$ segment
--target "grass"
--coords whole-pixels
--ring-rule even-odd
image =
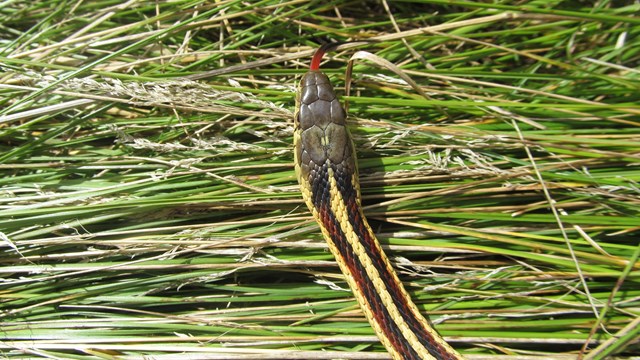
[[[377,359],[388,358],[359,309],[300,196],[292,165],[292,119],[297,79],[306,71],[312,51],[323,41],[362,41],[344,44],[323,66],[349,107],[350,123],[358,151],[361,182],[366,213],[419,307],[429,315],[438,331],[468,358],[625,359],[640,355],[640,190],[640,67],[640,5],[630,2],[539,2],[401,1],[386,5],[378,2],[227,1],[117,2],[40,1],[4,3],[0,8],[0,292],[0,352],[6,358],[114,359],[149,358]],[[418,84],[423,97],[396,74],[365,59],[386,59]],[[354,61],[352,93],[344,94],[346,64],[357,50],[371,53]]]

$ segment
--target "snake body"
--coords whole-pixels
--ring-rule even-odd
[[[365,217],[361,206],[360,191],[354,146],[346,122],[346,115],[327,76],[318,70],[320,59],[324,51],[320,49],[314,57],[310,71],[303,76],[296,99],[296,109],[294,117],[294,144],[295,170],[305,202],[318,223],[325,238],[361,308],[382,343],[393,358],[397,360],[430,359],[464,359],[450,345],[446,343],[421,314],[404,288],[374,234]]]

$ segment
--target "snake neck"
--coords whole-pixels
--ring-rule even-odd
[[[460,355],[444,341],[421,314],[402,285],[363,213],[359,198],[356,174],[339,172],[330,164],[325,163],[318,171],[316,179],[325,179],[303,187],[303,194],[308,205],[321,227],[323,235],[342,270],[363,311],[382,342],[394,359],[463,359]]]

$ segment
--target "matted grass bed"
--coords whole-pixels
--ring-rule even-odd
[[[326,41],[346,42],[339,51],[330,53],[322,67],[348,106],[350,127],[355,139],[366,214],[415,301],[445,338],[468,359],[631,359],[640,357],[640,28],[640,3],[628,1],[421,1],[375,2],[266,1],[74,2],[42,1],[6,1],[0,8],[0,354],[7,358],[98,359],[389,359],[356,302],[301,197],[293,170],[292,119],[297,81],[307,69],[312,51]],[[345,79],[346,64],[358,50],[352,76]],[[350,96],[345,96],[345,80],[351,81]]]

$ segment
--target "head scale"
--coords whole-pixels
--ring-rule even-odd
[[[328,77],[318,69],[323,55],[337,44],[330,43],[324,45],[317,50],[313,57],[310,69],[302,78],[297,98],[297,107],[294,120],[296,141],[295,146],[296,170],[304,178],[312,177],[324,166],[330,167],[334,173],[339,174],[350,181],[352,175],[356,172],[355,157],[351,140],[346,124],[346,115],[331,85]]]

